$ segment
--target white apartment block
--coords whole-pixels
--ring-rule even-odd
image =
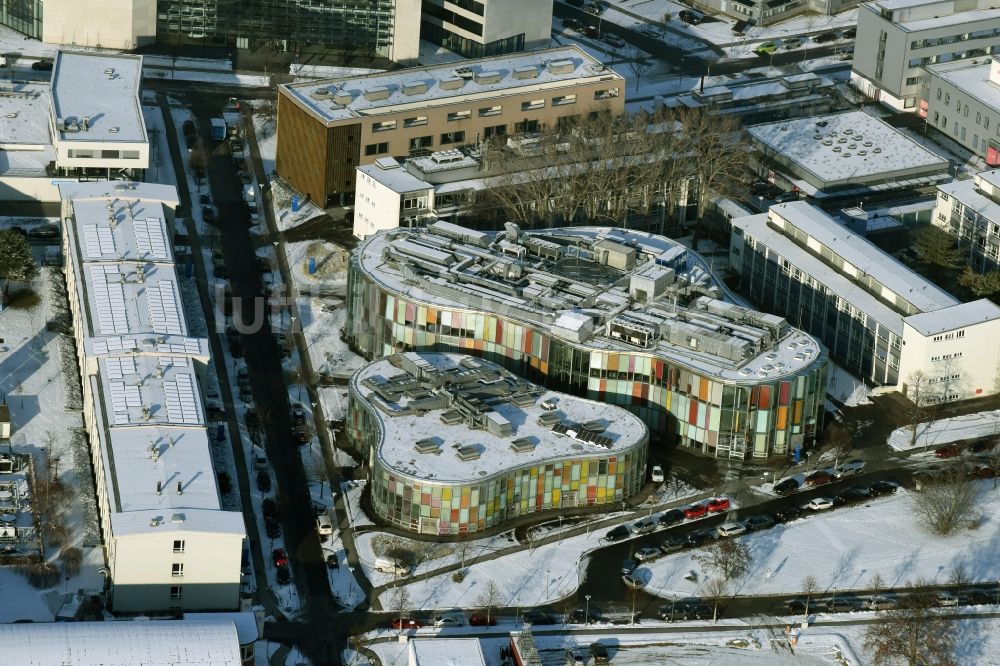
[[[170,235],[178,196],[172,186],[115,182],[61,184],[65,271],[83,384],[84,420],[90,443],[100,518],[109,574],[109,603],[115,612],[147,612],[237,609],[239,602],[241,559],[245,530],[242,513],[222,509],[200,387],[209,361],[208,340],[191,337],[184,314]]]
[[[937,200],[932,223],[958,237],[960,248],[966,251],[969,265],[979,273],[1000,269],[1000,170],[991,170],[976,174],[972,180],[958,180],[938,186]]]
[[[550,45],[553,0],[423,0],[421,16],[421,37],[470,58],[476,58],[506,54],[519,51],[546,48]]]
[[[991,0],[877,0],[861,4],[858,9],[858,23],[851,82],[864,94],[898,110],[927,111],[921,105],[927,80],[924,68],[931,65],[991,54],[1000,42],[1000,6]]]
[[[1000,63],[995,56],[931,66],[927,68],[927,88],[926,92],[927,122],[984,159],[988,166],[1000,166]]]
[[[48,43],[111,49],[130,50],[154,43],[156,38],[157,0],[45,0],[41,39]]]

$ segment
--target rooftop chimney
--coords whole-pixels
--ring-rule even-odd
[[[183,494],[183,489],[182,482],[178,480],[177,485],[177,492],[178,496]]]

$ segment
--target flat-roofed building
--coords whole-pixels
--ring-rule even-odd
[[[355,192],[355,168],[388,156],[405,157],[428,154],[434,150],[473,145],[496,136],[530,133],[555,126],[560,118],[604,111],[617,115],[624,111],[624,79],[575,45],[438,66],[398,70],[381,74],[279,86],[276,172],[297,190],[319,202],[352,200]]]
[[[550,46],[553,0],[423,0],[421,15],[421,37],[469,58],[494,56]]]
[[[957,180],[938,186],[936,206],[932,223],[957,237],[960,247],[966,254],[969,265],[978,272],[1000,270],[1000,170],[989,170],[977,174],[970,180]]]
[[[954,62],[927,67],[926,108],[926,118],[927,122],[983,159],[988,166],[1000,166],[1000,62],[994,56]]]
[[[995,375],[1000,354],[996,345],[987,345],[983,336],[1000,335],[1000,310],[985,300],[965,304],[902,264],[826,213],[802,201],[771,206],[769,213],[733,218],[729,263],[740,275],[740,289],[767,310],[787,316],[791,323],[819,337],[829,348],[831,358],[852,374],[873,385],[900,386],[918,369],[942,387],[941,399],[954,400],[997,391],[993,383],[982,378]],[[965,329],[947,346],[940,327],[953,332],[948,322],[956,322],[954,329]],[[954,369],[964,355],[972,365],[943,374],[944,362]],[[926,350],[931,347],[941,353],[933,354]]]
[[[924,186],[950,179],[948,160],[922,146],[885,122],[863,111],[854,111],[772,122],[748,127],[747,131],[762,157],[760,169],[766,173],[768,165],[781,171],[803,192],[814,197],[858,195],[895,189]]]
[[[580,227],[524,232],[511,223],[505,232],[482,232],[439,220],[422,229],[398,229],[379,233],[360,242],[352,257],[348,277],[348,338],[358,351],[372,359],[404,351],[452,351],[480,355],[548,388],[624,407],[641,418],[659,441],[679,444],[710,455],[741,458],[783,455],[811,441],[817,433],[825,386],[826,350],[811,336],[790,326],[784,319],[726,302],[724,287],[715,281],[705,260],[674,241],[648,233],[596,227]]]
[[[157,0],[44,0],[43,8],[32,1],[18,3],[19,13],[8,7],[0,15],[8,19],[3,24],[48,43],[109,49],[130,50],[153,44],[156,40]],[[13,21],[15,15],[23,16],[28,13],[32,15],[33,22]],[[37,34],[36,21],[41,29],[41,35]],[[29,11],[32,5],[36,5],[36,11]]]
[[[922,91],[926,88],[928,75],[924,69],[928,65],[988,55],[1000,44],[1000,8],[991,0],[878,0],[859,4],[857,30],[853,58],[852,84],[867,96],[895,109],[924,113],[927,107],[922,104]]]
[[[208,340],[190,336],[174,263],[171,231],[178,199],[173,186],[104,182],[61,184],[65,269],[83,387],[85,425],[90,442],[98,505],[108,564],[111,607],[117,612],[185,610],[232,610],[238,606],[242,549],[245,532],[242,513],[224,510],[216,480],[201,389],[209,359]]]
[[[358,370],[349,383],[348,433],[356,449],[370,455],[372,505],[377,515],[394,526],[420,533],[456,536],[496,528],[519,516],[578,507],[613,507],[642,489],[645,482],[648,429],[640,418],[620,407],[541,388],[488,361],[463,354],[422,352],[408,352],[381,358]]]

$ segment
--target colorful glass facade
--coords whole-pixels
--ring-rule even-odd
[[[644,420],[655,436],[710,455],[761,458],[785,454],[815,438],[825,393],[827,355],[824,349],[799,371],[775,377],[730,379],[685,367],[675,361],[658,356],[655,351],[597,349],[558,338],[531,325],[486,312],[414,301],[369,277],[354,254],[349,271],[347,338],[357,351],[370,359],[404,351],[454,351],[482,356],[530,380],[553,389],[627,408]]]

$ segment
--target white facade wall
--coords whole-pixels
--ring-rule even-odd
[[[127,50],[154,43],[156,35],[156,0],[45,0],[43,20],[43,41],[50,43]]]
[[[959,0],[943,0],[900,9],[883,8],[880,2],[863,3],[859,7],[852,75],[852,83],[863,93],[894,109],[910,111],[918,111],[927,76],[923,68],[928,65],[989,54],[1000,44],[1000,9],[985,12],[991,5],[984,0],[961,7]],[[906,25],[914,21],[923,21],[918,25]],[[964,15],[969,19],[963,20],[954,17]]]
[[[404,65],[416,65],[419,57],[421,4],[421,0],[395,0],[395,13],[393,17],[393,35],[389,55],[389,59]]]
[[[147,169],[149,165],[149,142],[74,141],[60,140],[58,132],[54,132],[54,144],[57,153],[56,166],[60,168],[105,168],[113,170],[130,169]],[[81,157],[81,155],[90,155],[90,157]],[[116,154],[117,158],[109,155]]]
[[[433,210],[433,187],[429,185],[424,189],[410,192],[398,192],[359,169],[356,172],[356,191],[353,230],[355,237],[362,239],[383,230],[397,228],[408,217],[419,218]],[[413,209],[413,202],[418,206]],[[404,210],[404,201],[407,206]]]
[[[901,392],[906,393],[907,384],[917,372],[922,372],[928,379],[928,385],[935,402],[945,402],[983,396],[997,393],[1000,374],[1000,319],[965,326],[926,337],[915,329],[904,319],[903,340],[903,353],[900,360],[899,377]]]
[[[525,50],[545,48],[550,45],[552,27],[552,0],[484,0],[483,33],[482,38],[471,35],[467,35],[485,44],[523,33],[525,34]]]

